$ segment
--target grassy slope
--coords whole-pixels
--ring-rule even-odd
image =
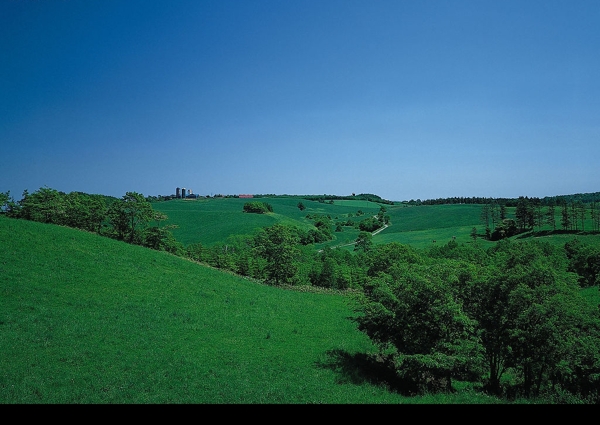
[[[378,243],[400,242],[420,248],[429,247],[434,239],[438,244],[446,243],[454,238],[459,243],[471,243],[471,229],[478,226],[481,206],[477,205],[439,205],[431,206],[427,205],[416,207],[400,205],[387,208],[387,213],[390,217],[391,226],[386,229],[376,236]]]
[[[354,360],[374,349],[371,343],[347,318],[351,315],[348,298],[340,295],[297,292],[258,284],[169,255],[71,229],[0,217],[0,266],[0,403],[376,403],[465,402],[464,394],[451,398],[437,397],[408,399],[369,382]],[[490,400],[469,396],[468,402]]]

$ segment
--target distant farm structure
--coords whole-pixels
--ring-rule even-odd
[[[213,198],[253,198],[256,197],[252,194],[229,195],[217,194],[212,194],[203,196],[193,193],[192,189],[187,188],[183,187],[177,187],[174,194],[166,196],[160,196],[160,198],[164,200],[177,199],[186,199]]]
[[[188,198],[188,199],[192,198],[194,199],[198,198],[198,195],[194,194],[193,193],[192,189],[181,188],[177,187],[176,189],[176,193],[175,197],[178,199],[184,199]]]

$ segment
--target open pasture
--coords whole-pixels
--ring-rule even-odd
[[[379,212],[381,204],[359,200],[336,200],[332,203],[305,200],[299,197],[279,196],[247,199],[233,198],[216,198],[193,200],[175,200],[153,203],[153,208],[166,214],[169,218],[165,223],[179,226],[173,230],[174,237],[185,245],[198,242],[208,245],[226,242],[230,236],[253,234],[262,228],[278,223],[293,225],[307,230],[312,228],[313,223],[306,215],[325,215],[332,219],[333,240],[316,245],[317,250],[327,246],[334,247],[353,243],[361,231],[350,226],[342,226],[343,232],[334,232],[336,223],[352,220],[356,223]],[[411,206],[399,203],[395,205],[383,205],[390,220],[390,226],[373,236],[373,244],[383,244],[393,242],[412,245],[417,248],[428,248],[432,243],[444,244],[454,239],[457,243],[479,243],[484,249],[496,243],[485,239],[485,226],[481,220],[482,204],[455,204]],[[560,211],[557,207],[556,213],[557,231],[553,230],[548,224],[512,238],[540,237],[553,244],[562,245],[575,236],[593,244],[600,244],[600,236],[592,232],[561,232],[560,227]],[[243,213],[243,205],[249,201],[267,202],[272,205],[274,213],[266,214]],[[508,218],[514,218],[515,207],[508,207],[506,213]],[[471,233],[474,226],[477,231],[477,240],[473,241]],[[592,229],[591,220],[586,219],[585,228]],[[303,211],[298,208],[299,201],[306,207]]]
[[[374,244],[383,244],[393,242],[412,245],[418,248],[425,248],[434,243],[446,243],[453,239],[458,243],[469,243],[474,242],[470,235],[473,227],[477,228],[480,235],[478,242],[483,242],[484,230],[480,224],[479,218],[481,211],[481,205],[459,205],[409,206],[401,204],[391,206],[385,205],[386,210],[385,214],[390,217],[390,223],[388,227],[374,235],[372,240]],[[346,244],[355,240],[360,231],[356,229],[344,227],[342,232],[334,232],[335,240],[324,243],[319,246],[336,246]],[[375,204],[369,213],[376,214],[379,210],[379,205]],[[354,217],[356,221],[362,217]]]
[[[472,227],[480,225],[481,205],[463,204],[449,204],[447,205],[432,205],[412,206],[396,205],[388,208],[386,214],[390,215],[390,221],[392,225],[385,231],[389,234],[394,233],[410,232],[434,229],[460,228],[469,227],[469,232]]]
[[[306,200],[298,197],[250,198],[215,198],[192,200],[173,200],[153,203],[152,207],[168,216],[168,220],[163,225],[178,225],[172,231],[175,238],[185,245],[199,242],[206,245],[224,242],[231,236],[253,234],[261,228],[270,226],[277,223],[293,225],[307,230],[313,227],[312,221],[306,218],[307,215],[328,215],[333,219],[347,219],[348,214],[355,215],[360,209],[364,212],[365,216],[377,214],[380,205],[366,201],[336,201],[332,204]],[[254,201],[270,203],[273,208],[273,213],[265,214],[256,214],[243,212],[244,203]],[[298,208],[299,201],[306,207],[303,211]],[[352,240],[356,239],[357,231],[352,236]]]
[[[168,219],[164,224],[177,226],[172,232],[175,238],[185,245],[199,242],[206,245],[210,245],[226,241],[231,235],[240,235],[253,234],[262,228],[281,222],[307,227],[311,224],[301,218],[294,210],[300,211],[296,206],[291,207],[288,202],[278,201],[273,214],[256,214],[243,212],[243,206],[247,202],[256,200],[271,203],[268,198],[245,199],[235,198],[212,198],[208,199],[188,200],[175,200],[152,203],[153,208],[167,215]]]

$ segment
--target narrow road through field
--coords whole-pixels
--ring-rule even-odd
[[[388,227],[388,224],[384,224],[382,227],[371,233],[372,236],[374,236],[384,230]],[[341,244],[343,245],[338,245],[331,247],[332,249],[337,248],[339,248],[347,246],[351,246],[356,244],[356,242],[350,242],[352,243]],[[317,251],[320,252],[324,251],[321,249]],[[373,216],[376,217],[377,217],[377,215]]]

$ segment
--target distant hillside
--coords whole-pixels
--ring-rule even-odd
[[[363,200],[378,203],[391,205],[395,202],[384,199],[377,195],[371,194],[360,194],[358,195],[345,196],[329,195],[306,195],[302,196],[304,199],[322,202],[333,200]]]

